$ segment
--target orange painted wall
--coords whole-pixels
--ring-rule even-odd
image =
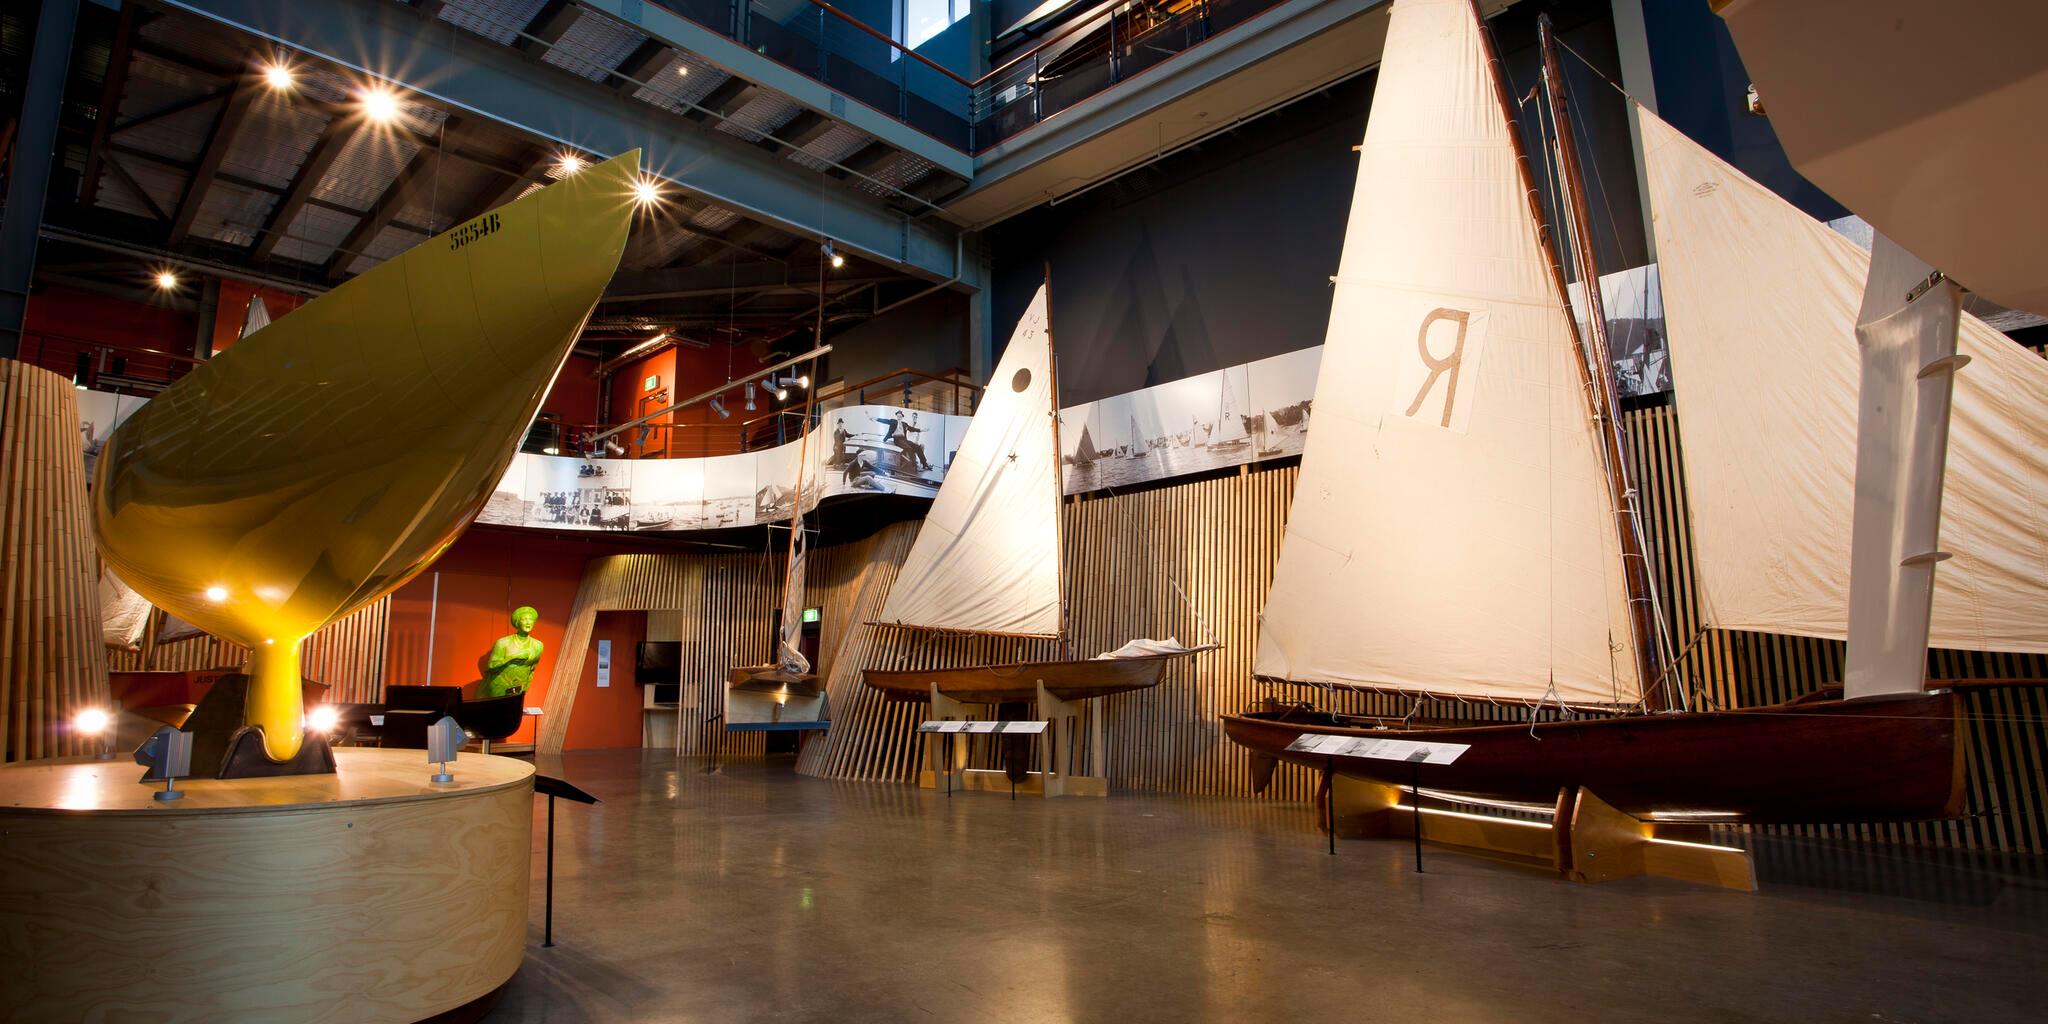
[[[609,378],[610,420],[618,424],[639,417],[642,398],[652,393],[644,388],[645,379],[652,374],[660,378],[656,391],[666,393],[658,408],[696,395],[730,378],[744,378],[766,365],[746,346],[731,348],[729,366],[727,347],[716,345],[706,350],[684,345],[653,354],[621,368]],[[710,431],[685,429],[677,435],[676,455],[721,454],[738,450],[740,424],[744,420],[767,415],[771,407],[765,395],[757,392],[757,411],[748,414],[737,388],[726,405],[733,418],[721,420],[704,402],[662,417],[654,422],[708,425]],[[648,439],[652,447],[662,443],[659,430]],[[628,446],[634,457],[642,456],[640,448]],[[638,438],[637,431],[625,438],[629,442]]]
[[[239,339],[252,298],[260,296],[273,323],[309,300],[306,296],[283,292],[235,280],[221,279],[219,285],[211,350],[215,355],[231,347]]]
[[[594,557],[646,549],[615,542],[539,535],[525,531],[472,528],[427,570],[393,594],[386,680],[394,684],[464,685],[481,678],[481,661],[496,639],[510,632],[509,614],[520,605],[532,605],[541,617],[533,633],[546,646],[526,706],[542,706],[585,563]],[[595,644],[586,660],[567,746],[574,748],[640,745],[640,693],[630,680],[633,651],[646,630],[644,613],[634,622],[617,623],[596,636],[614,639],[613,687],[595,690]],[[521,743],[534,741],[535,722],[530,718],[510,740]]]

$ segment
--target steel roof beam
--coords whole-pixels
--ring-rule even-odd
[[[259,87],[245,78],[234,86],[213,123],[206,142],[187,182],[184,194],[178,204],[166,241],[166,246],[174,248],[188,236],[224,159],[252,106]]]
[[[315,4],[277,4],[268,0],[162,0],[167,4],[365,73],[398,75],[422,97],[519,128],[563,146],[605,156],[641,147],[647,169],[736,212],[805,238],[829,237],[849,252],[941,282],[959,277],[960,288],[982,287],[978,266],[955,267],[955,230],[936,218],[911,219],[857,190],[822,181],[818,174],[790,160],[768,156],[743,140],[697,128],[650,104],[621,104],[614,89],[567,75],[535,75],[530,61],[516,50],[467,33],[439,31],[406,8],[380,0],[336,0]]]
[[[339,116],[330,120],[284,194],[273,207],[260,231],[252,252],[252,258],[258,262],[269,260],[297,216],[343,151],[354,130],[355,126],[349,118]]]

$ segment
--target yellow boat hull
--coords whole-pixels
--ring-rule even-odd
[[[485,503],[618,263],[631,225],[639,154],[637,150],[583,171],[443,233],[356,277],[201,365],[130,418],[110,439],[99,461],[93,496],[94,535],[104,559],[153,604],[252,651],[246,721],[263,729],[266,754],[281,762],[296,754],[303,736],[298,647],[303,637],[411,579],[455,539]]]

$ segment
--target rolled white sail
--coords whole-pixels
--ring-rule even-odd
[[[1315,412],[1272,591],[1262,617],[1255,672],[1262,676],[1502,698],[1618,703],[1640,700],[1616,525],[1565,314],[1544,260],[1476,23],[1465,0],[1397,0],[1366,134],[1313,408]]]
[[[1841,639],[1847,637],[1860,358],[1854,331],[1871,262],[1868,254],[1695,144],[1647,111],[1640,112],[1703,610],[1711,626]],[[1955,380],[1941,523],[1942,547],[1955,555],[1936,574],[1928,643],[1939,648],[2048,652],[2048,420],[2037,414],[2048,402],[2048,363],[1966,313],[1960,317],[1957,349],[1973,361]]]
[[[1058,454],[1054,441],[1055,396],[1053,389],[1047,293],[1042,285],[1016,327],[877,622],[945,630],[1056,637],[1061,631]]]
[[[1846,690],[1847,698],[1924,689],[1927,642],[1936,565],[1949,426],[1961,290],[1884,235],[1875,237],[1869,276],[1855,331],[1861,356]]]

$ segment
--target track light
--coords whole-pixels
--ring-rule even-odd
[[[822,242],[820,251],[834,269],[844,267],[844,257],[836,252],[832,241],[828,239]]]
[[[604,449],[614,456],[623,456],[626,452],[625,448],[620,445],[613,439],[608,437],[604,441]]]
[[[550,456],[560,456],[560,448],[554,445],[548,445],[542,449],[542,454]]]
[[[726,419],[730,418],[730,413],[723,404],[721,399],[715,397],[709,401],[709,407],[718,415],[720,419]]]
[[[400,109],[399,100],[396,92],[388,86],[381,84],[373,84],[363,89],[359,95],[359,100],[362,112],[366,119],[374,123],[383,124],[389,123],[397,119]]]
[[[750,381],[744,385],[745,406],[745,410],[751,412],[757,410],[755,395],[755,387],[754,383]]]

